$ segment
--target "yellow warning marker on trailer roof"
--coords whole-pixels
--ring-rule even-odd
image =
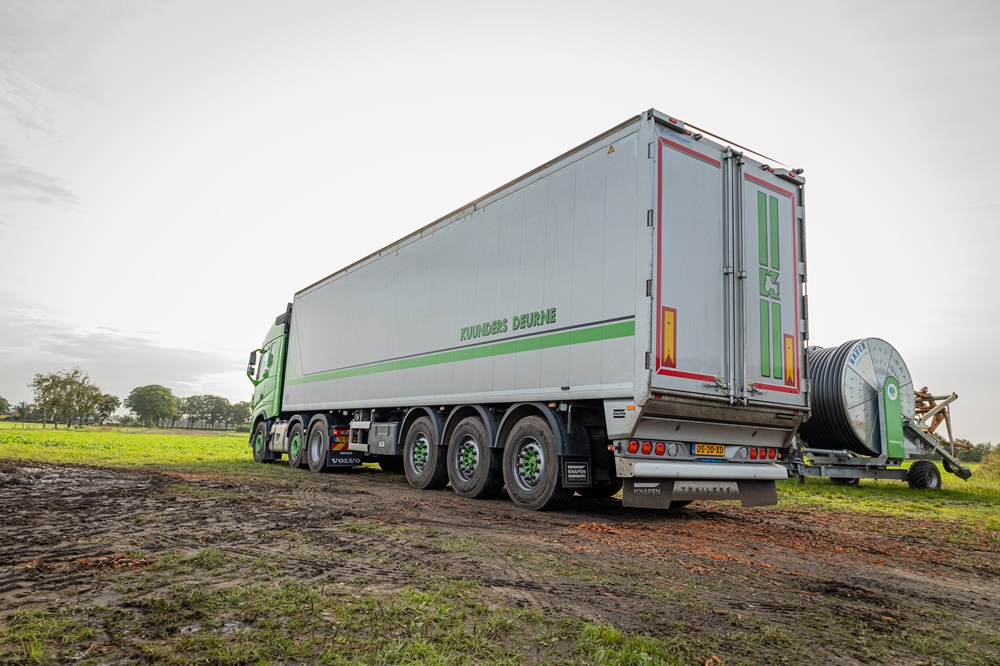
[[[609,150],[608,148],[607,154],[611,154],[615,152],[615,150],[612,143],[612,145],[609,145]]]

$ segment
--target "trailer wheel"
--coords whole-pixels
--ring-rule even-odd
[[[305,454],[310,471],[317,473],[322,472],[328,469],[329,434],[326,423],[319,419],[310,427],[305,450]]]
[[[583,497],[590,498],[608,498],[612,497],[622,489],[623,485],[623,479],[614,476],[609,483],[585,488],[579,488],[575,489],[576,493]]]
[[[252,442],[253,444],[253,456],[255,461],[259,463],[266,463],[271,462],[273,458],[266,443],[266,426],[262,420],[255,428]]]
[[[835,477],[831,477],[830,480],[832,484],[840,486],[858,486],[861,478],[851,478]]]
[[[546,421],[538,416],[529,416],[519,421],[511,430],[506,440],[503,459],[503,472],[508,494],[516,506],[531,510],[542,510],[566,502],[571,496],[574,490],[562,488],[559,479],[559,463],[553,435]]]
[[[408,430],[404,445],[403,461],[405,474],[410,485],[419,489],[442,489],[448,484],[448,473],[445,454],[437,444],[433,427],[429,419],[424,416],[415,420]]]
[[[911,488],[920,489],[939,489],[941,486],[941,479],[940,472],[937,467],[933,462],[926,460],[918,460],[912,464],[907,473],[907,482]]]
[[[678,509],[685,507],[691,504],[693,500],[672,500],[668,508],[671,510]]]
[[[291,426],[289,433],[288,456],[288,461],[291,468],[302,468],[305,464],[305,446],[303,440],[302,428],[300,423],[296,423]]]
[[[498,496],[503,488],[502,453],[489,446],[485,428],[480,420],[474,417],[467,417],[458,423],[450,439],[446,455],[449,480],[453,489],[459,496],[471,498],[490,498]]]

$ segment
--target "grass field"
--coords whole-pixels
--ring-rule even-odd
[[[108,428],[60,429],[33,427],[25,429],[7,423],[0,426],[0,457],[18,460],[36,460],[40,462],[152,468],[166,471],[224,473],[237,475],[257,473],[268,467],[253,463],[247,434],[224,431],[180,431]]]

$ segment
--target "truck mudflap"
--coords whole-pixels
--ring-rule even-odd
[[[653,461],[618,461],[626,463],[627,471],[619,468],[619,474],[632,472],[623,479],[622,504],[627,507],[667,509],[673,501],[710,500],[738,500],[746,507],[778,504],[775,481],[788,478],[787,469],[775,464],[736,464],[724,465],[708,463],[673,463]]]

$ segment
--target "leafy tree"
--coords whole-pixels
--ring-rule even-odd
[[[121,405],[121,400],[116,396],[109,394],[103,394],[100,399],[96,407],[96,412],[102,425],[108,420]]]
[[[218,396],[211,395],[205,396],[206,402],[205,406],[207,419],[211,428],[215,428],[217,424],[224,424],[229,414],[231,404],[228,399]]]
[[[993,448],[993,444],[986,442],[974,444],[970,450],[963,450],[958,453],[959,459],[964,462],[969,462],[980,463],[988,456]],[[960,441],[956,438],[956,442]]]
[[[237,428],[245,425],[249,423],[251,415],[250,403],[247,401],[241,401],[231,405],[228,418],[228,423]]]
[[[36,374],[29,385],[33,390],[36,407],[41,411],[43,428],[45,428],[47,420],[51,418],[55,426],[69,408],[69,392],[67,370],[45,374]]]
[[[204,420],[204,415],[206,411],[205,406],[205,396],[190,396],[183,399],[183,409],[182,413],[187,422],[188,429],[193,428],[195,423]]]
[[[7,399],[0,396],[0,416],[8,414],[11,410],[11,406]]]
[[[102,395],[100,388],[93,384],[87,374],[77,366],[70,370],[62,370],[46,374],[36,374],[29,386],[33,389],[36,406],[42,413],[43,428],[50,417],[55,425],[60,419],[66,419],[68,425],[77,419],[81,423],[88,420],[95,412]]]
[[[29,414],[34,408],[34,406],[21,400],[15,407],[15,412],[21,422],[25,422]]]
[[[167,388],[157,384],[134,388],[125,401],[124,405],[133,412],[146,427],[152,427],[164,420],[174,418],[178,412],[178,398]]]
[[[78,367],[64,373],[64,390],[66,394],[66,418],[70,421],[76,420],[82,426],[96,413],[98,406],[104,394],[99,387],[91,383],[89,376]]]

